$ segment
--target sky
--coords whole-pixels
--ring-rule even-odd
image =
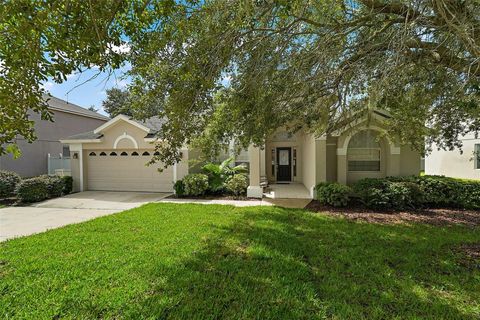
[[[58,84],[50,80],[44,83],[43,86],[51,95],[86,108],[93,106],[102,114],[107,115],[102,108],[102,102],[106,97],[106,90],[115,87],[123,89],[128,85],[129,79],[124,76],[124,73],[130,69],[128,64],[116,71],[111,75],[105,72],[100,73],[98,68],[94,68],[88,69],[81,73],[74,73],[67,76],[67,81],[60,84]]]

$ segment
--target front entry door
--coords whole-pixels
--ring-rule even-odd
[[[277,182],[291,182],[291,148],[277,148]]]

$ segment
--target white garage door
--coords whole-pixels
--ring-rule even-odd
[[[86,152],[87,162],[87,190],[93,190],[116,191],[135,191],[158,192],[172,192],[173,188],[173,168],[170,167],[161,172],[156,171],[159,165],[144,165],[152,158],[152,151],[140,150],[104,150],[106,151],[91,150]]]

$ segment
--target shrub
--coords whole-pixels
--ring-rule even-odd
[[[245,174],[235,174],[227,180],[225,185],[227,190],[236,196],[238,196],[246,193],[248,186],[248,180]]]
[[[15,189],[17,185],[21,180],[20,176],[17,173],[8,171],[0,170],[0,198],[6,198],[14,196],[15,192]]]
[[[209,181],[209,190],[213,193],[219,193],[223,192],[226,187],[225,184],[228,179],[236,174],[245,173],[247,170],[244,165],[232,166],[232,162],[234,161],[234,157],[230,157],[219,164],[210,162],[204,165],[202,169],[208,177]]]
[[[462,189],[462,193],[458,199],[463,208],[479,210],[480,208],[480,181],[463,181],[462,184],[463,188]]]
[[[65,185],[64,186],[64,181],[60,176],[54,175],[42,175],[37,178],[43,179],[46,185],[48,193],[48,198],[54,198],[59,197],[62,195]]]
[[[375,209],[379,209],[388,208],[390,200],[388,196],[385,191],[388,186],[388,181],[382,179],[366,178],[358,181],[353,185],[353,189],[355,193],[360,199],[366,207]]]
[[[33,177],[35,178],[24,179],[17,185],[15,193],[16,193],[17,197],[20,201],[25,203],[32,202],[36,202],[44,200],[48,198],[48,190],[47,186],[46,179],[39,177]]]
[[[422,190],[424,194],[425,199],[424,200],[425,204],[429,207],[457,207],[461,206],[458,202],[458,196],[461,195],[461,191],[462,187],[459,182],[455,179],[447,178],[440,176],[422,176],[415,179],[417,183]]]
[[[174,184],[173,189],[174,187],[175,194],[180,197],[184,195],[185,193],[185,186],[183,181],[181,180],[177,180]]]
[[[408,181],[408,179],[391,179],[395,181],[390,181],[386,179],[380,179],[366,178],[368,179],[363,179],[354,184],[354,190],[366,207],[373,209],[385,209],[402,210],[408,208],[414,208],[422,206],[423,202],[423,193],[420,187],[416,183]]]
[[[441,176],[431,176],[426,175],[422,176],[390,177],[383,179],[363,179],[357,182],[354,186],[355,192],[367,207],[375,209],[402,209],[420,207],[449,207],[467,209],[480,209],[480,181],[458,179]]]
[[[423,203],[423,194],[418,185],[414,183],[406,181],[407,182],[391,182],[387,185],[387,189],[386,191],[388,195],[389,201],[387,208],[391,209],[400,210],[409,208],[411,209],[421,207]]]
[[[348,205],[351,196],[353,192],[351,188],[345,185],[337,183],[325,182],[318,184],[315,188],[317,194],[317,198],[320,203],[330,205],[336,207],[344,207]]]
[[[423,196],[423,204],[428,207],[449,207],[471,209],[475,209],[480,207],[480,199],[479,195],[480,191],[480,181],[457,179],[443,176],[427,175],[422,176],[394,177],[386,178],[390,181],[399,181],[399,179],[403,179],[403,181],[408,181],[417,185],[420,189]]]
[[[209,185],[208,184],[208,179],[207,175],[203,174],[190,174],[186,176],[185,176],[183,180],[185,190],[185,194],[191,196],[197,196],[205,194],[205,193],[208,189]]]
[[[63,184],[63,194],[69,194],[72,192],[73,188],[73,178],[70,176],[62,176]]]

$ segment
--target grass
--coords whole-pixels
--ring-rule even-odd
[[[478,262],[467,260],[457,248],[463,244],[480,242],[480,233],[478,229],[457,226],[437,227],[419,224],[405,225],[386,225],[359,223],[298,210],[269,207],[234,208],[229,206],[165,204],[149,204],[136,209],[0,244],[0,318],[39,319],[71,318],[82,319],[104,318],[111,319],[179,319],[295,319],[478,319],[480,315],[480,271]]]

